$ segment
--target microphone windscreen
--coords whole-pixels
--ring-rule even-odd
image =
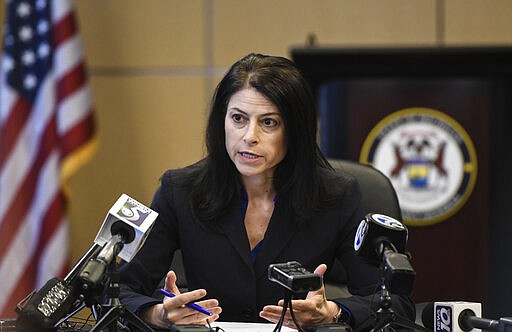
[[[111,226],[111,234],[114,235],[118,234],[121,235],[125,244],[130,243],[135,239],[135,232],[134,228],[120,220],[118,220],[113,222]]]
[[[434,302],[427,302],[424,306],[421,313],[421,319],[423,326],[431,330],[433,330],[434,324]]]
[[[392,245],[398,253],[405,253],[408,234],[408,230],[402,223],[395,219],[385,215],[373,213],[368,213],[360,223],[354,239],[354,249],[358,255],[367,259],[374,261],[379,261],[380,259],[377,254],[377,250],[376,250],[380,243],[387,242]]]

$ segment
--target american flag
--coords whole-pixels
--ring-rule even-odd
[[[94,128],[93,107],[90,89],[87,82],[85,63],[76,24],[72,0],[8,0],[0,76],[0,282],[0,318],[15,317],[14,309],[17,303],[31,291],[38,289],[53,277],[65,275],[69,266],[67,207],[68,201],[66,182],[74,171],[92,155],[96,140]]]

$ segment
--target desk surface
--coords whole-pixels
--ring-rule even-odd
[[[249,323],[227,322],[214,322],[210,325],[213,327],[218,327],[222,328],[226,332],[235,332],[239,331],[250,332],[272,332],[277,324],[267,323]],[[282,332],[289,332],[293,331],[296,332],[296,330],[283,326],[281,329]]]
[[[226,332],[236,332],[240,331],[247,332],[271,332],[275,329],[275,324],[267,323],[250,323],[228,322],[214,322],[210,325],[213,327],[218,327],[222,328]],[[0,319],[0,332],[23,332],[16,329],[15,319]],[[59,329],[59,332],[70,331],[88,331],[89,327],[84,329],[76,329],[72,330],[68,329],[64,330]],[[281,330],[283,332],[288,332],[297,331],[283,326]]]

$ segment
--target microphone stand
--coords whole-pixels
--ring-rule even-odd
[[[391,325],[395,325],[409,329],[419,331],[431,331],[424,327],[406,319],[397,315],[391,308],[391,297],[389,292],[386,287],[385,282],[385,277],[381,277],[381,290],[379,302],[379,308],[376,312],[377,320],[376,318],[376,323],[371,332],[391,330],[391,331],[395,330],[389,326]]]
[[[127,323],[132,325],[137,328],[137,331],[148,332],[154,332],[154,330],[141,319],[123,305],[121,303],[119,299],[120,288],[119,287],[119,273],[117,269],[117,263],[115,259],[109,264],[108,272],[110,279],[106,293],[108,297],[106,304],[102,305],[101,304],[102,312],[106,312],[90,331],[91,332],[102,331],[103,328],[108,328],[108,332],[117,332],[118,323],[121,324],[121,319],[124,319]]]

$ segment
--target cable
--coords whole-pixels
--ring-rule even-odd
[[[305,331],[301,326],[295,316],[292,306],[293,293],[291,291],[286,294],[283,305],[283,307],[280,318],[275,327],[273,331],[274,332],[280,332],[283,324],[285,315],[287,310],[288,310],[289,308],[292,319],[296,326],[298,331],[301,332],[305,332]]]
[[[290,299],[289,304],[290,313],[292,318],[292,319],[296,326],[298,331],[301,332],[305,332],[304,330],[298,322],[293,311],[292,305],[292,301]]]
[[[273,331],[274,332],[280,332],[284,321],[284,317],[288,306],[288,300],[289,299],[285,298],[283,307],[280,318],[275,327]]]

